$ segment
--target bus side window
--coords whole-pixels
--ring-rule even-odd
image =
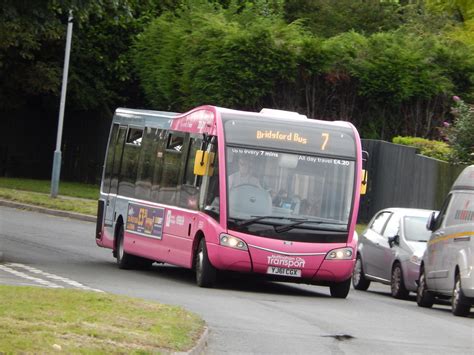
[[[151,199],[152,201],[159,202],[159,193],[161,186],[161,180],[163,172],[164,158],[164,152],[166,148],[167,143],[165,139],[167,135],[167,131],[162,129],[158,129],[155,133],[154,140],[154,146],[153,150],[154,158],[154,165],[152,168],[152,176]]]
[[[173,205],[174,204],[178,204],[179,200],[177,196],[179,192],[178,187],[182,178],[183,170],[182,168],[183,164],[183,151],[185,151],[186,138],[186,134],[179,132],[169,132],[167,143],[163,159],[163,168],[161,178],[161,185],[158,198],[159,202]]]
[[[201,149],[203,142],[202,137],[191,137],[189,140],[189,145],[188,145],[186,161],[184,165],[185,169],[183,179],[183,183],[180,188],[180,198],[179,205],[182,207],[192,209],[197,209],[199,200],[199,190],[202,178],[199,176],[194,175],[194,163],[196,152],[197,150]]]
[[[184,184],[189,185],[198,186],[198,180],[199,176],[194,175],[194,166],[196,151],[200,150],[202,146],[203,142],[202,138],[197,138],[191,137],[189,147],[184,176]]]
[[[219,190],[220,186],[219,181],[219,171],[218,150],[218,146],[217,137],[212,137],[208,151],[209,151],[214,153],[214,161],[211,163],[213,167],[213,173],[211,176],[207,175],[203,176],[203,179],[201,187],[200,208],[206,213],[218,221],[220,220],[220,207]]]
[[[105,193],[110,193],[110,187],[112,175],[112,170],[114,161],[115,151],[115,146],[117,142],[118,138],[118,134],[119,124],[113,124],[110,134],[109,139],[107,154],[105,161],[104,174],[102,188]]]
[[[143,136],[141,151],[141,153],[138,161],[137,176],[135,188],[135,197],[141,199],[150,199],[151,195],[152,182],[153,174],[153,166],[157,155],[153,153],[156,148],[156,143],[154,139],[157,130],[147,127]]]
[[[135,186],[137,174],[138,159],[140,154],[143,135],[143,129],[129,127],[128,130],[125,143],[122,160],[119,183],[118,194],[129,197],[135,197]]]

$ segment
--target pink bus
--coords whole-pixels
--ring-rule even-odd
[[[105,160],[98,211],[96,241],[99,246],[112,249],[118,265],[122,269],[150,266],[153,262],[167,263],[195,270],[197,284],[202,287],[212,287],[220,270],[259,274],[272,280],[329,286],[332,297],[345,298],[349,292],[351,275],[355,261],[357,242],[356,225],[362,171],[361,146],[358,132],[351,123],[313,120],[293,112],[265,109],[260,112],[246,112],[210,106],[202,106],[182,114],[145,110],[117,109],[114,115]]]

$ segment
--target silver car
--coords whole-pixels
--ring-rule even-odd
[[[402,299],[407,298],[409,292],[416,292],[420,265],[423,254],[426,248],[430,233],[426,228],[426,224],[433,211],[429,210],[408,208],[388,208],[377,212],[359,239],[357,257],[352,280],[354,288],[358,290],[367,290],[372,280],[373,281],[391,285],[391,293],[393,297]]]

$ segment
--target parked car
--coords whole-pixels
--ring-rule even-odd
[[[367,290],[372,280],[373,281],[391,285],[391,293],[393,297],[403,299],[408,297],[410,291],[416,292],[419,273],[419,267],[423,253],[430,235],[426,228],[427,221],[433,211],[431,210],[408,208],[388,208],[377,212],[359,239],[357,257],[352,279],[353,287],[358,290]]]
[[[463,170],[453,185],[438,216],[433,214],[428,221],[427,227],[432,233],[429,240],[428,245],[421,262],[419,284],[417,295],[417,304],[422,307],[432,307],[436,297],[445,298],[451,297],[452,313],[458,316],[467,316],[470,312],[470,308],[474,303],[474,164]]]

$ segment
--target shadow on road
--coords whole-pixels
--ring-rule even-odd
[[[300,286],[305,284],[296,284],[272,281],[259,276],[247,274],[242,274],[230,272],[220,272],[216,283],[213,288],[217,290],[221,290],[249,292],[265,294],[274,294],[290,296],[330,298],[329,293],[329,288],[308,285],[313,289],[307,289]],[[197,287],[195,280],[195,271],[167,264],[161,264],[155,263],[150,268],[131,270],[118,270],[121,272],[133,272],[150,277],[158,277],[169,281]],[[102,267],[109,269],[118,268],[113,262],[100,263]]]

